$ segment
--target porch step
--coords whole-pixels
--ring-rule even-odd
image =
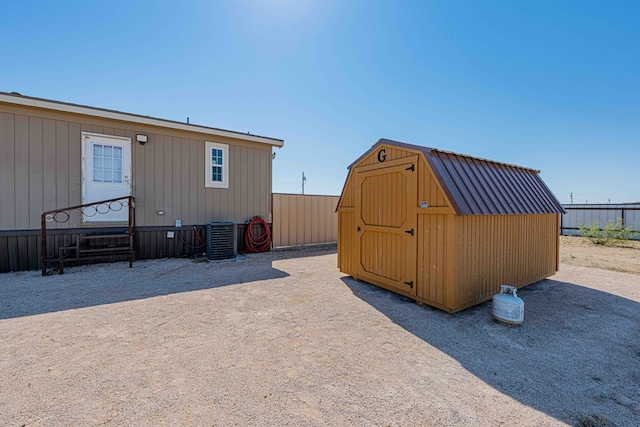
[[[102,260],[106,261],[120,259],[126,256],[129,260],[130,268],[135,258],[135,252],[133,248],[133,240],[134,234],[123,233],[119,234],[87,234],[78,236],[73,244],[69,244],[58,248],[58,258],[50,258],[46,260],[47,264],[52,265],[57,265],[59,274],[63,274],[65,263],[80,263],[83,261],[91,261]]]

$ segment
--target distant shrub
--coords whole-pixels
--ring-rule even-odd
[[[603,228],[599,221],[594,221],[586,225],[580,223],[579,228],[581,235],[589,239],[593,243],[598,245],[611,246],[618,244],[624,241],[629,240],[636,236],[637,233],[633,231],[631,227],[623,227],[622,218],[618,218],[615,222],[609,219]]]

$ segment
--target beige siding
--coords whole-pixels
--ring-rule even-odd
[[[14,183],[15,187],[15,229],[29,229],[31,216],[26,213],[30,213],[30,199],[29,190],[30,186],[29,141],[30,134],[29,129],[29,120],[28,116],[20,115],[15,115],[15,137],[16,141],[15,148],[15,179]],[[40,221],[32,221],[34,225]],[[41,167],[41,165],[34,165],[33,167]],[[34,215],[33,219],[36,219]]]
[[[69,191],[69,123],[64,121],[55,121],[55,136],[54,140],[55,154],[55,181],[56,185],[55,194],[55,202],[51,205],[58,206],[70,206]]]
[[[15,160],[15,156],[16,148],[14,144],[10,144],[0,143],[0,229],[16,229],[15,212],[16,205],[15,200],[16,191],[15,174],[16,169]],[[14,129],[15,115],[0,112],[0,141],[14,141]]]
[[[273,194],[273,243],[274,247],[292,246],[336,242],[338,237],[338,215],[335,211],[339,196],[296,195],[292,194]]]
[[[224,220],[242,223],[256,214],[268,218],[271,213],[271,148],[263,144],[178,130],[2,104],[0,110],[0,230],[40,229],[40,216],[42,211],[82,204],[81,149],[81,135],[82,131],[132,138],[132,192],[136,199],[136,226],[167,226],[182,218],[184,226]],[[205,188],[204,153],[205,140],[229,145],[230,171],[228,189]],[[143,146],[134,141],[136,132],[149,135],[149,141]],[[65,223],[64,227],[78,227],[82,225],[79,221]],[[165,210],[165,215],[157,215],[158,210]]]

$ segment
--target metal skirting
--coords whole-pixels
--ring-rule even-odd
[[[182,257],[201,256],[206,253],[206,225],[196,225],[197,235],[192,225],[184,225],[180,228],[165,226],[146,226],[136,227],[135,248],[136,260]],[[40,252],[41,246],[40,230],[19,230],[17,231],[0,231],[0,273],[15,271],[41,270]],[[67,245],[80,235],[86,233],[86,228],[74,229],[52,229],[47,232],[47,249],[53,253],[57,253],[59,247]],[[237,251],[244,251],[244,242],[241,238],[244,234],[245,224],[237,224]],[[116,233],[124,231],[124,227],[104,227],[102,231]],[[166,237],[169,230],[174,232],[174,238]]]

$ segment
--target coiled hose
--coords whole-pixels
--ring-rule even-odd
[[[258,253],[269,251],[271,244],[271,235],[269,226],[260,216],[256,216],[251,219],[247,225],[245,233],[245,247],[249,252]],[[260,234],[254,233],[253,229],[256,224],[261,224],[264,231]]]

